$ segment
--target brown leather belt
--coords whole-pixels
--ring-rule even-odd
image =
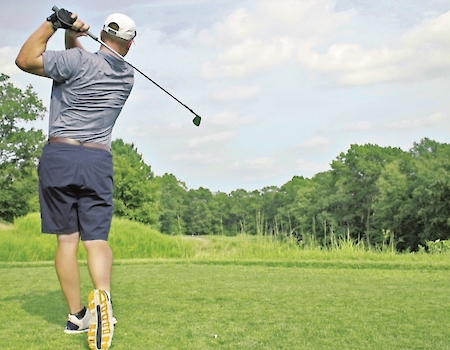
[[[56,137],[52,137],[48,139],[48,143],[63,143],[78,146],[82,146],[90,148],[95,148],[110,151],[110,149],[107,145],[95,143],[87,142],[80,142],[76,140],[69,138]]]

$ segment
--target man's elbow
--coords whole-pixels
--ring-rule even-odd
[[[16,66],[22,70],[28,73],[34,74],[42,76],[45,76],[44,68],[43,67],[42,60],[31,60],[26,57],[23,55],[19,54],[16,59],[15,62]]]
[[[34,67],[34,63],[22,55],[19,54],[16,59],[15,62],[16,66],[22,70],[23,71],[31,73],[33,71]]]
[[[15,61],[16,66],[22,70],[25,71],[27,71],[27,63],[25,59],[22,56],[18,55]]]

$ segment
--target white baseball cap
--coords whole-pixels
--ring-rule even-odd
[[[114,13],[107,17],[104,23],[103,30],[105,32],[123,39],[128,41],[133,39],[136,35],[136,29],[135,22],[129,17],[123,14],[118,13]]]

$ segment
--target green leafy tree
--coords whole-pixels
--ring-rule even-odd
[[[301,233],[306,231],[316,235],[316,230],[314,222],[315,214],[311,207],[313,203],[315,187],[313,182],[309,179],[302,179],[302,181],[298,181],[295,191],[294,196],[294,202],[292,203],[290,211],[295,218],[298,226],[297,227]]]
[[[183,214],[185,211],[184,203],[187,197],[187,188],[185,183],[180,181],[172,174],[165,174],[161,177],[156,177],[155,180],[158,185],[161,194],[160,201],[160,206],[161,210],[159,219],[161,232],[168,234],[183,234],[187,228],[183,218]]]
[[[416,250],[421,245],[425,245],[428,240],[445,239],[450,238],[449,233],[450,228],[448,202],[450,193],[448,180],[450,173],[449,154],[449,145],[439,143],[424,137],[419,143],[415,143],[409,152],[404,154],[395,161],[385,167],[378,181],[379,194],[373,208],[377,214],[375,221],[377,227],[385,232],[388,230],[394,239],[398,250]]]
[[[230,193],[231,204],[230,209],[230,218],[233,223],[233,231],[237,233],[241,233],[256,234],[258,231],[258,226],[260,223],[262,204],[261,199],[261,194],[258,190],[251,191],[247,191],[243,189],[238,189]]]
[[[186,224],[186,233],[190,235],[206,235],[213,234],[212,215],[209,206],[212,201],[213,196],[210,190],[201,187],[196,190],[189,190],[186,198],[185,205],[184,220]]]
[[[419,242],[417,238],[417,233],[415,229],[418,225],[417,211],[414,207],[414,202],[412,196],[413,189],[408,173],[403,163],[408,160],[398,159],[385,166],[377,182],[379,193],[373,206],[373,210],[377,213],[374,222],[379,231],[384,232],[389,232],[392,237],[385,237],[391,239],[395,242],[389,242],[397,245],[400,250],[417,246]],[[409,163],[413,162],[410,156]]]
[[[311,212],[308,212],[308,203],[305,203],[305,193],[312,190],[308,190],[311,186],[311,180],[300,176],[294,176],[291,180],[282,186],[278,194],[278,200],[279,204],[277,210],[277,214],[275,218],[276,224],[273,230],[275,232],[283,231],[283,227],[288,227],[290,232],[298,237],[299,237],[304,233],[312,233],[312,222],[313,218]]]
[[[231,200],[227,193],[222,192],[218,192],[213,195],[213,200],[210,206],[209,205],[212,216],[212,229],[214,233],[224,235],[233,235],[236,233],[233,229],[233,222],[230,216],[231,204]]]
[[[425,157],[430,158],[428,157],[433,157],[435,156],[438,149],[442,146],[439,142],[432,140],[428,138],[423,138],[420,142],[416,143],[416,142],[413,143],[413,147],[411,148],[409,152],[414,158]]]
[[[124,217],[150,225],[159,226],[158,219],[160,215],[159,210],[159,205],[160,193],[158,185],[154,180],[154,175],[150,166],[145,163],[141,155],[137,151],[134,144],[126,144],[120,139],[112,141],[112,150],[114,157],[114,177],[115,181],[114,196],[114,214],[118,216]]]
[[[423,229],[418,234],[421,244],[425,244],[427,241],[440,239],[443,240],[450,239],[450,208],[449,204],[450,200],[450,145],[446,144],[440,144],[434,151],[432,156],[421,157],[417,160],[418,168],[413,194],[413,199],[417,206],[417,216],[421,220]]]
[[[384,148],[374,145],[368,144],[363,146],[352,145],[346,154],[342,153],[331,165],[335,179],[336,193],[334,205],[337,215],[341,221],[340,225],[346,226],[349,236],[357,237],[364,236],[369,244],[373,241],[377,242],[383,240],[382,233],[373,229],[373,220],[374,216],[373,205],[378,192],[377,182],[385,165],[397,159],[403,153],[402,149],[389,147]]]
[[[312,201],[309,209],[314,218],[313,223],[315,227],[314,229],[316,236],[321,239],[324,245],[332,244],[334,239],[337,237],[344,237],[349,238],[349,233],[347,229],[339,224],[339,219],[336,214],[338,210],[338,206],[337,205],[339,196],[336,192],[335,179],[331,170],[326,172],[318,173],[312,179],[313,186]]]
[[[24,91],[8,82],[9,76],[1,74],[0,79],[0,218],[10,222],[16,217],[27,214],[31,210],[36,210],[37,196],[37,180],[36,167],[39,155],[44,143],[45,137],[42,131],[25,127],[24,123],[38,120],[43,118],[46,108],[33,90],[32,86],[28,86]]]

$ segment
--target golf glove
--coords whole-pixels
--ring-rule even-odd
[[[73,24],[76,20],[76,18],[72,18],[72,12],[68,11],[64,9],[59,9],[56,11],[51,15],[47,18],[47,21],[51,22],[55,30],[60,29],[58,28],[67,29],[71,29]]]

